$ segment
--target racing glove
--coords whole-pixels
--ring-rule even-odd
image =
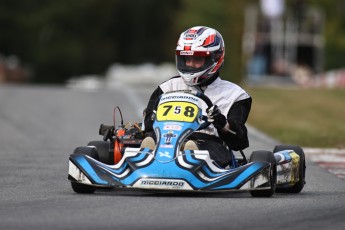
[[[206,111],[207,113],[208,122],[210,122],[218,129],[223,129],[227,124],[227,120],[226,118],[221,112],[217,105],[213,105],[210,109],[209,107]]]

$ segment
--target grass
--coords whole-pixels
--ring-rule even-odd
[[[251,113],[248,120],[249,124],[284,143],[300,145],[306,147],[345,148],[345,89],[317,89],[265,88],[246,88],[247,92],[253,97],[253,101]]]

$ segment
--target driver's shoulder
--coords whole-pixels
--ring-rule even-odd
[[[211,84],[213,87],[221,89],[222,88],[233,90],[243,90],[240,86],[232,82],[219,78]]]
[[[235,98],[239,97],[243,97],[247,96],[250,97],[244,89],[238,85],[229,81],[225,80],[223,80],[219,78],[213,83],[208,87],[210,87],[209,90],[213,92],[215,92],[220,96],[224,97],[225,99],[232,100],[235,96]]]
[[[180,76],[174,76],[159,85],[159,86],[163,92],[167,92],[177,90],[182,90],[188,88],[188,87],[185,83],[182,77]]]

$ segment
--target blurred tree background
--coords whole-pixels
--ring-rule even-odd
[[[258,3],[258,0],[244,0],[240,1],[230,0],[134,0],[59,0],[0,0],[0,55],[5,56],[16,55],[31,75],[31,81],[35,83],[62,83],[72,76],[76,76],[88,74],[104,74],[112,63],[137,64],[148,62],[159,64],[165,62],[174,62],[174,50],[180,33],[191,26],[204,25],[216,28],[224,37],[226,48],[226,56],[223,77],[236,82],[240,82],[243,75],[243,67],[241,49],[242,44],[244,9],[248,3]],[[308,0],[309,5],[317,6],[323,10],[326,18],[325,35],[326,42],[325,51],[325,69],[345,67],[344,55],[345,49],[345,0]],[[286,0],[287,6],[292,4],[297,0]]]

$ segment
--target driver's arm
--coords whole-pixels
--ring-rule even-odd
[[[252,99],[251,97],[246,99],[235,102],[228,112],[227,119],[228,125],[226,129],[218,130],[219,135],[222,140],[225,141],[230,148],[235,151],[244,149],[248,147],[249,143],[247,131],[245,124],[249,115],[251,107]]]
[[[145,128],[145,132],[148,132],[153,131],[153,118],[152,120],[153,111],[157,109],[155,108],[154,108],[157,103],[157,102],[159,99],[160,95],[164,94],[163,93],[162,89],[159,87],[157,87],[155,91],[152,94],[148,103],[145,114],[144,120]]]

